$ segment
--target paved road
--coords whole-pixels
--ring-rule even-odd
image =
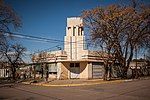
[[[22,85],[16,85],[13,87],[0,87],[0,100],[150,100],[150,79],[146,79],[148,80],[141,80],[129,82],[119,83],[104,84],[88,86],[72,87],[44,87],[40,86]]]

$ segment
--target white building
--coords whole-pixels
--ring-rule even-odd
[[[51,78],[63,79],[80,78],[87,78],[85,79],[94,78],[102,78],[103,76],[103,60],[107,55],[101,52],[100,54],[98,51],[94,51],[86,50],[85,47],[85,40],[83,24],[83,20],[79,17],[73,17],[71,18],[67,18],[66,36],[64,38],[64,50],[55,51],[42,53],[41,54],[37,54],[33,56],[33,62],[36,63],[44,63],[48,66],[49,76]]]
[[[4,78],[12,76],[11,75],[10,70],[7,66],[9,65],[6,63],[0,62],[0,78]]]

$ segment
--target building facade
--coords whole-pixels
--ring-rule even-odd
[[[66,79],[82,78],[86,79],[95,78],[101,78],[103,77],[104,69],[104,60],[107,55],[102,52],[96,51],[91,51],[86,49],[85,46],[85,38],[83,24],[83,20],[79,17],[70,17],[72,18],[67,18],[66,35],[64,38],[64,50],[62,50],[47,52],[42,53],[33,55],[32,59],[33,63],[36,63],[36,67],[39,71],[40,73],[41,67],[40,69],[40,64],[45,64],[43,65],[47,66],[48,74],[49,78]],[[39,69],[38,67],[39,65]]]
[[[4,78],[9,77],[11,76],[11,72],[9,66],[8,68],[9,64],[5,62],[0,62],[0,78]]]

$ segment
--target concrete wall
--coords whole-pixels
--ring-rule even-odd
[[[86,62],[81,62],[80,65],[80,78],[88,79],[88,73],[89,75],[88,68],[88,63]]]
[[[70,78],[70,70],[69,72],[70,66],[69,68],[70,63],[66,62],[62,62],[64,63],[61,63],[61,69],[60,73],[61,71],[59,79],[66,79]]]
[[[84,38],[85,38],[83,28],[83,20],[79,17],[74,17],[70,18],[67,18],[67,23],[66,32],[64,49],[66,52],[69,60],[75,60],[73,61],[78,60],[80,60],[82,57],[84,50],[84,45],[85,45],[84,41],[85,43]]]
[[[89,62],[80,62],[80,71],[79,78],[84,79],[92,78],[92,69],[91,68],[93,67],[89,66],[91,65],[87,63]],[[64,62],[61,64],[61,68],[60,75],[59,79],[70,79],[70,73],[71,75],[70,70],[70,62]]]
[[[92,77],[92,63],[90,63],[92,62],[88,63],[87,67],[88,65],[88,78],[91,79]]]
[[[51,79],[56,79],[57,78],[57,74],[49,74],[48,78]]]

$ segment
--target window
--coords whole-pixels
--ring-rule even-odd
[[[78,63],[70,63],[70,67],[80,67],[80,64]]]
[[[51,63],[53,64],[48,64],[48,70],[49,74],[57,74],[57,63]]]
[[[75,33],[76,27],[73,27],[73,36],[75,36]]]
[[[57,74],[57,72],[49,72],[49,74]]]
[[[74,63],[70,63],[70,67],[74,67]]]
[[[75,63],[75,67],[80,67],[79,63]]]
[[[81,32],[80,31],[80,26],[78,29],[78,35],[79,37]]]
[[[67,27],[68,29],[68,33],[70,36],[71,32],[71,27]]]
[[[78,30],[78,36],[82,36],[83,32],[83,27],[79,27]]]
[[[40,64],[36,64],[38,65],[35,65],[35,69],[38,73],[39,72],[41,71],[41,67]]]
[[[79,27],[81,28],[81,37],[83,33],[83,27]]]
[[[68,27],[68,30],[72,29],[70,28],[72,27]]]

